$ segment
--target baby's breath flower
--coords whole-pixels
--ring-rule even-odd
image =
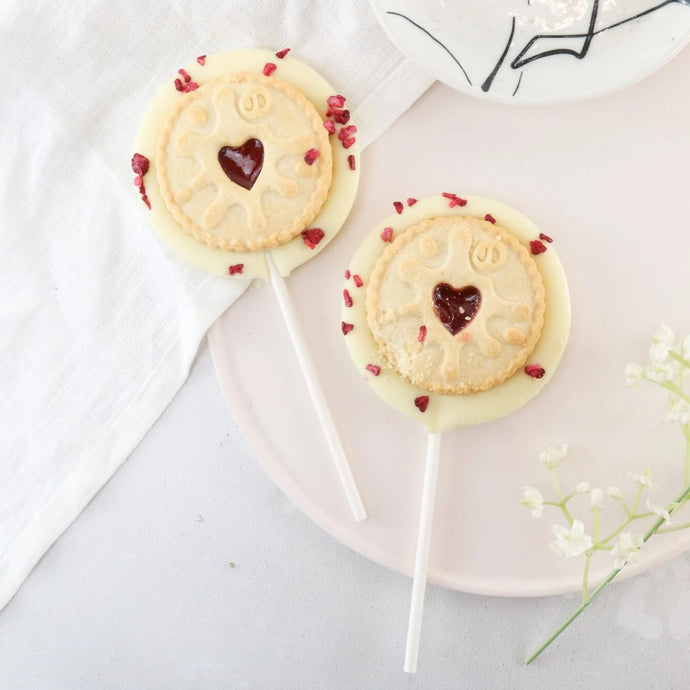
[[[521,504],[531,509],[533,518],[539,518],[543,511],[543,506],[544,500],[540,491],[534,487],[530,486],[524,486],[521,490],[521,496],[520,500]]]
[[[539,459],[545,469],[553,469],[567,456],[568,450],[568,444],[564,444],[559,447],[550,446],[540,453]]]
[[[593,488],[591,492],[590,497],[590,504],[591,508],[599,508],[601,505],[603,497],[603,493],[601,489],[597,488]]]
[[[662,342],[654,343],[650,348],[649,353],[649,358],[652,363],[656,364],[660,364],[665,363],[668,359],[669,350],[669,346]]]
[[[634,535],[631,533],[628,532],[619,534],[619,539],[611,552],[614,559],[614,568],[621,568],[627,563],[639,562],[640,558],[639,550],[643,544],[643,539],[641,535]]]
[[[578,520],[574,520],[570,528],[558,524],[552,525],[552,532],[557,539],[549,544],[550,549],[567,560],[581,555],[593,546],[592,538],[584,533],[584,526],[582,522]]]
[[[643,378],[644,374],[644,370],[641,366],[631,363],[626,366],[625,371],[625,382],[628,387],[635,387],[639,385]]]
[[[648,498],[646,502],[649,510],[653,512],[658,516],[663,518],[666,525],[670,525],[672,521],[671,520],[669,509],[666,507],[658,505],[651,503]]]
[[[652,486],[652,482],[651,471],[648,467],[641,474],[635,473],[628,473],[628,477],[641,486],[648,488]]]
[[[690,424],[690,404],[682,398],[674,398],[671,402],[670,409],[665,418],[666,421],[675,422],[683,425]]]
[[[547,502],[547,504],[559,508],[566,517],[570,525],[553,524],[551,530],[556,540],[549,543],[549,548],[567,560],[584,554],[586,558],[583,575],[583,600],[576,612],[565,621],[527,661],[529,663],[539,656],[586,608],[605,586],[613,580],[625,565],[640,561],[643,544],[652,537],[665,532],[687,528],[688,524],[662,528],[674,524],[671,517],[690,501],[690,395],[687,385],[690,380],[690,334],[677,339],[673,330],[664,324],[652,337],[648,363],[643,367],[633,363],[625,367],[625,383],[633,388],[644,380],[651,381],[670,391],[670,408],[665,419],[679,424],[686,438],[684,488],[674,501],[658,506],[647,497],[645,489],[653,487],[651,470],[647,468],[639,473],[629,473],[628,477],[638,485],[630,506],[617,486],[609,486],[605,491],[609,498],[618,502],[625,514],[619,527],[603,540],[599,536],[604,491],[593,487],[587,482],[580,482],[564,499],[555,472],[553,478],[559,502]],[[599,549],[610,550],[614,567],[602,584],[592,591],[589,586],[590,557]],[[592,514],[591,526],[593,536],[586,535],[583,523],[571,516],[572,507],[565,504],[577,493],[587,494]],[[562,451],[551,446],[539,455],[542,466],[552,471],[567,453],[567,446],[563,446]],[[621,531],[633,523],[639,525],[642,518],[652,523],[643,534]],[[528,498],[522,502],[541,514],[544,504],[540,493],[537,498]],[[639,510],[643,493],[646,499],[647,511]]]
[[[644,373],[651,380],[657,383],[663,383],[673,380],[675,373],[675,368],[671,363],[663,362],[652,362],[651,366],[647,367]]]
[[[652,340],[654,343],[666,345],[668,347],[672,347],[674,343],[676,337],[674,332],[671,328],[666,325],[662,325],[661,330],[657,332],[652,336]]]

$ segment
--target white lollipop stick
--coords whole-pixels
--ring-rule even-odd
[[[406,673],[416,673],[421,630],[431,536],[440,450],[441,432],[428,434],[427,451],[421,505],[413,583],[404,667]]]
[[[303,338],[284,280],[278,271],[270,252],[266,252],[265,255],[270,274],[271,283],[306,382],[337,471],[355,521],[360,521],[367,518],[366,512],[357,488],[333,419],[329,409]]]

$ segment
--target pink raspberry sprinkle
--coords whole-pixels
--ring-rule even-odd
[[[343,321],[342,323],[341,321],[341,325],[342,335],[346,335],[353,330],[354,326],[353,324],[349,323]]]
[[[421,325],[419,330],[418,339],[419,342],[424,342],[427,334],[427,328],[425,325]]]
[[[496,219],[490,214],[487,213],[484,218],[484,220],[494,224],[496,223]]]
[[[410,207],[415,205],[418,201],[417,199],[411,197],[407,199],[407,205]]]
[[[174,81],[175,89],[180,92],[183,92],[184,88],[183,82],[180,78],[176,78]]]
[[[322,240],[325,235],[324,231],[319,228],[312,228],[303,230],[301,234],[304,244],[311,249],[314,249],[318,243]]]
[[[363,281],[359,275],[355,273],[352,277],[354,283],[357,288],[362,287],[363,283]]]
[[[543,233],[540,233],[539,238],[541,240],[551,243],[553,242],[553,239],[547,235]]]
[[[288,53],[290,52],[290,48],[286,48],[275,53],[276,57],[280,59],[281,59],[285,58]]]
[[[343,126],[340,130],[338,134],[338,138],[342,141],[353,136],[353,135],[357,133],[357,127],[354,125],[349,125],[347,126]]]
[[[351,273],[349,269],[346,269],[344,273],[345,280],[346,279],[350,279],[351,275]]]
[[[449,207],[452,208],[456,206],[464,206],[467,204],[467,200],[457,196],[456,194],[452,193],[443,192],[442,196],[450,200],[449,203]]]
[[[538,255],[543,253],[547,251],[547,248],[542,241],[538,240],[531,240],[530,243],[530,250],[533,255]]]
[[[356,169],[356,161],[355,156],[354,154],[350,154],[347,159],[350,170],[355,171]]]
[[[134,173],[138,176],[144,176],[148,172],[150,163],[149,159],[139,153],[135,153],[132,158],[131,163],[132,169]]]
[[[150,211],[151,205],[146,193],[146,190],[143,178],[146,174],[148,172],[150,163],[149,159],[142,155],[135,152],[131,160],[131,164],[132,170],[135,174],[134,183],[138,189],[142,200]]]
[[[350,148],[356,142],[356,138],[355,137],[351,137],[342,141],[342,146],[346,149]]]
[[[369,363],[364,368],[375,376],[379,376],[381,371],[381,367],[377,365]]]
[[[345,125],[349,122],[351,115],[349,110],[345,109],[344,110],[338,109],[333,109],[331,114],[336,123],[340,124]]]
[[[346,101],[345,97],[341,95],[334,95],[327,98],[327,103],[330,107],[335,108],[343,108]]]
[[[307,165],[313,165],[313,164],[319,156],[321,154],[317,149],[313,148],[306,152],[304,156],[304,160]]]
[[[325,120],[323,123],[324,128],[330,133],[328,134],[333,134],[335,133],[336,129],[334,122],[330,120]]]
[[[353,301],[351,296],[348,290],[344,288],[343,293],[343,297],[345,306],[349,308],[353,306]]]
[[[206,55],[201,55],[196,58],[197,63],[202,66],[204,66],[206,62]]]
[[[393,204],[395,210],[398,214],[402,214],[404,206],[403,206],[402,202],[398,201],[394,201]]]
[[[393,235],[394,231],[392,227],[385,227],[381,234],[381,239],[385,242],[391,242],[393,238]]]
[[[429,396],[420,396],[414,399],[414,403],[417,408],[423,413],[425,412],[428,406],[429,402]]]
[[[184,83],[188,83],[192,80],[191,79],[190,75],[183,69],[179,69],[178,72],[184,81]]]
[[[230,265],[228,268],[229,275],[233,276],[234,275],[242,274],[244,268],[244,264],[242,263],[238,263],[240,264]]]
[[[191,82],[186,83],[183,88],[183,92],[187,93],[195,90],[199,88],[199,84],[193,81],[189,81]]]
[[[269,76],[277,69],[277,66],[273,63],[269,63],[271,62],[265,64],[263,70],[263,74],[268,77]]]
[[[545,375],[545,369],[538,364],[525,365],[524,370],[527,375],[533,378],[540,379]]]

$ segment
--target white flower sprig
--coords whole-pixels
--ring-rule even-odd
[[[625,380],[628,386],[637,386],[644,380],[655,383],[669,392],[670,410],[664,420],[678,424],[685,438],[684,485],[676,500],[661,506],[646,498],[646,512],[640,506],[644,493],[653,489],[653,478],[648,468],[638,473],[629,473],[628,478],[636,487],[631,501],[626,501],[619,487],[611,486],[605,492],[608,499],[618,503],[623,512],[621,523],[609,533],[602,534],[600,516],[605,498],[603,489],[594,488],[587,482],[581,482],[568,494],[562,493],[557,474],[557,466],[568,454],[567,444],[559,447],[550,446],[539,455],[540,464],[551,473],[556,495],[555,500],[546,500],[537,487],[527,486],[521,488],[521,503],[531,509],[533,517],[540,518],[546,505],[559,508],[568,525],[554,524],[551,530],[556,540],[549,543],[550,549],[565,559],[584,557],[581,606],[526,660],[531,663],[567,628],[621,571],[626,565],[640,561],[642,547],[652,536],[690,527],[690,522],[676,525],[671,518],[690,498],[690,392],[683,388],[690,373],[690,335],[678,343],[674,332],[668,326],[663,326],[653,337],[649,355],[650,363],[644,368],[636,364],[629,364],[625,370]],[[613,561],[613,571],[590,593],[589,572],[592,555],[600,551],[609,551]],[[584,522],[573,517],[568,503],[578,494],[589,494],[589,509],[591,513],[591,534],[587,534]],[[637,525],[640,519],[655,517],[656,521],[643,533],[626,530]]]

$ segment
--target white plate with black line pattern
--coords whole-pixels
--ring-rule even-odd
[[[690,41],[690,0],[514,0],[510,2],[489,2],[478,0],[370,0],[373,10],[385,32],[402,52],[439,80],[460,91],[476,97],[505,103],[526,104],[571,102],[599,96],[625,88],[652,74],[677,54]]]

